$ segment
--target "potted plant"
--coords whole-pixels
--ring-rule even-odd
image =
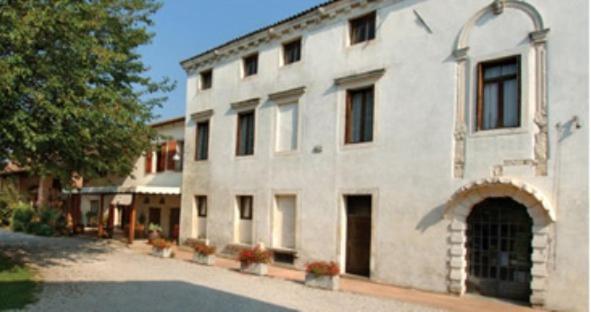
[[[168,241],[164,239],[159,238],[152,241],[152,255],[159,257],[166,258],[170,258],[172,255],[172,242]]]
[[[339,287],[339,275],[340,271],[339,266],[336,262],[315,261],[307,264],[306,269],[305,284],[306,286],[331,290],[337,290]]]
[[[152,223],[150,223],[148,229],[149,230],[148,241],[150,243],[155,240],[161,238],[162,228],[160,225]]]
[[[203,265],[207,265],[212,266],[215,262],[215,255],[216,247],[207,244],[202,242],[197,242],[194,246],[195,254],[194,252],[193,261]]]
[[[256,246],[251,249],[243,249],[239,254],[238,260],[240,261],[240,271],[248,273],[258,275],[266,275],[268,270],[267,266],[270,262],[271,258],[271,253],[260,246]]]

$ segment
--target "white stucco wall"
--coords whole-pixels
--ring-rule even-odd
[[[343,194],[373,194],[371,279],[397,285],[441,292],[448,292],[448,229],[451,221],[443,217],[445,203],[458,188],[478,179],[491,177],[494,167],[508,160],[532,159],[534,155],[535,56],[528,34],[534,30],[532,20],[522,11],[506,7],[501,15],[487,14],[470,32],[468,60],[467,125],[473,125],[474,66],[478,61],[516,54],[522,55],[522,125],[518,130],[477,133],[468,127],[464,178],[454,178],[453,169],[457,87],[457,64],[452,52],[461,29],[468,20],[491,2],[482,0],[394,1],[377,1],[377,36],[372,42],[351,46],[347,45],[348,19],[373,9],[374,4],[354,8],[321,24],[297,31],[259,46],[259,72],[255,77],[240,78],[241,57],[254,51],[252,47],[215,63],[212,90],[197,91],[198,72],[211,66],[200,68],[188,74],[185,143],[186,154],[182,189],[181,238],[197,237],[198,227],[193,195],[208,195],[207,237],[219,247],[235,241],[235,194],[254,195],[253,242],[272,243],[272,212],[275,193],[297,194],[296,249],[302,263],[310,259],[343,260]],[[530,4],[539,11],[549,32],[547,38],[547,78],[549,141],[548,176],[538,176],[530,164],[504,166],[503,176],[523,181],[541,191],[552,204],[557,216],[550,237],[545,298],[545,306],[552,309],[584,311],[587,307],[588,237],[588,181],[585,173],[588,169],[588,63],[587,2],[530,0]],[[334,78],[385,68],[385,74],[375,82],[375,117],[373,142],[355,146],[343,145],[346,88],[335,86]],[[268,99],[269,94],[302,86],[306,88],[298,103],[300,120],[298,149],[294,153],[276,154],[274,137],[277,105]],[[253,156],[235,157],[237,115],[229,104],[252,98],[262,98],[256,109],[255,152]],[[190,119],[192,114],[211,108],[209,161],[194,162],[195,122]],[[280,67],[281,43],[302,35],[302,61]],[[556,123],[564,123],[577,115],[582,129],[571,129],[559,140]],[[418,21],[413,9],[419,13],[431,29],[431,33]]]

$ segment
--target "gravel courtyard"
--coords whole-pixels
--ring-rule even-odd
[[[204,267],[186,261],[155,258],[132,251],[119,242],[109,241],[96,241],[78,238],[43,238],[0,230],[0,251],[18,252],[37,267],[44,282],[39,302],[27,308],[32,311],[186,311],[396,311],[436,311],[430,308],[389,300],[341,292],[332,292],[307,288],[296,282],[277,279],[251,276],[216,267]]]

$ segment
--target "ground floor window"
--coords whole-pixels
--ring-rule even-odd
[[[252,196],[238,196],[239,209],[240,213],[240,219],[245,220],[251,220],[252,218],[252,214],[253,200]]]
[[[196,202],[198,214],[199,217],[207,217],[207,197],[202,195],[199,195],[194,198],[196,198]]]

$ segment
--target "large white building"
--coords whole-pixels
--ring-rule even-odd
[[[344,273],[366,276],[376,281],[426,290],[459,294],[474,292],[489,296],[521,300],[547,309],[584,311],[587,307],[588,279],[588,5],[587,1],[511,0],[428,0],[339,0],[326,3],[185,60],[181,64],[188,74],[185,140],[186,150],[182,183],[181,238],[206,238],[225,252],[260,242],[276,251],[275,260],[300,267],[310,260],[338,260]]]

